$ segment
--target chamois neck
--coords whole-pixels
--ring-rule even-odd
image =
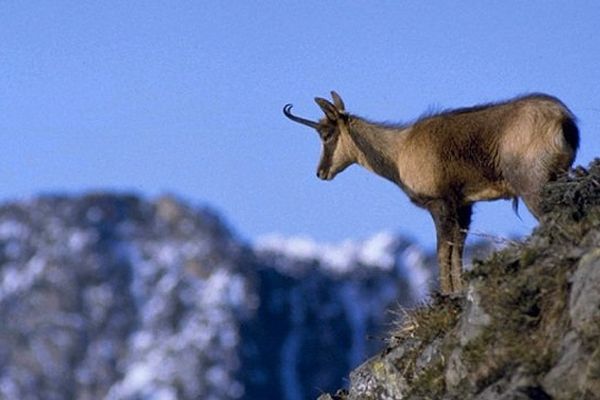
[[[405,135],[406,128],[399,126],[397,127],[374,123],[365,120],[359,117],[351,116],[349,123],[349,134],[356,147],[357,153],[356,155],[358,164],[375,173],[396,183],[400,184],[400,180],[396,162],[397,160],[399,146]]]

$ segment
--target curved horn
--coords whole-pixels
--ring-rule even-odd
[[[293,115],[290,111],[294,105],[290,104],[286,104],[283,109],[283,114],[291,120],[316,129],[318,127],[318,123],[316,122]]]

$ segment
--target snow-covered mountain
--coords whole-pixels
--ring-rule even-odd
[[[381,339],[388,329],[397,305],[412,306],[426,295],[432,283],[430,259],[415,243],[390,234],[380,234],[364,241],[349,241],[338,244],[320,244],[306,238],[265,237],[253,245],[242,242],[213,210],[189,205],[170,196],[149,201],[132,195],[93,194],[79,197],[47,196],[0,206],[0,399],[308,399],[344,384],[341,378],[384,344]]]

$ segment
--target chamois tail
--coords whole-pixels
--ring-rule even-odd
[[[580,138],[579,137],[579,130],[577,126],[576,121],[573,117],[569,117],[562,121],[562,130],[563,136],[566,142],[571,148],[574,154],[576,153],[579,147]]]
[[[512,208],[514,212],[521,221],[522,219],[519,213],[519,198],[515,196],[515,197],[512,198]]]

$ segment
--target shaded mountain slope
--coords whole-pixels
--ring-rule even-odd
[[[401,302],[407,306],[417,303],[429,289],[431,266],[425,253],[413,242],[385,233],[365,241],[323,246],[296,239],[271,238],[256,248],[240,240],[213,210],[190,205],[170,196],[150,201],[133,195],[104,193],[79,196],[44,196],[0,206],[0,399],[238,399],[307,399],[342,385],[344,376],[368,356],[383,348],[382,336],[393,317],[384,311]]]

